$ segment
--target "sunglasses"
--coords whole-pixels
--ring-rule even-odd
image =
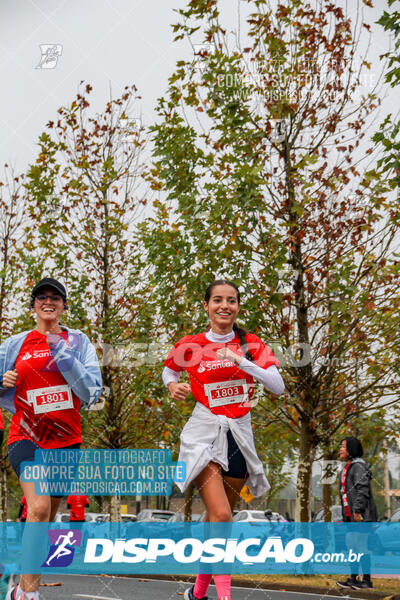
[[[53,295],[50,295],[40,294],[36,296],[35,295],[35,300],[38,300],[39,302],[43,302],[47,300],[47,299],[53,302],[58,302],[63,300],[62,296],[57,294]]]

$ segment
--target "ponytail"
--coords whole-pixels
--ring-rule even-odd
[[[239,327],[235,322],[233,325],[233,331],[238,335],[240,343],[240,345],[244,353],[244,355],[247,360],[254,361],[254,359],[252,355],[248,349],[247,348],[247,343],[245,337],[247,333],[245,329]]]

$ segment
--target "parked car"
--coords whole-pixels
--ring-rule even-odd
[[[266,511],[260,510],[244,510],[240,511],[235,515],[233,517],[233,522],[288,522],[283,516],[276,512],[267,509]]]
[[[124,513],[126,514],[121,514],[121,521],[122,523],[135,522],[137,521],[137,516],[134,514]]]
[[[108,522],[110,519],[110,515],[107,513],[101,513],[85,512],[85,522],[93,523],[98,522]],[[55,517],[54,522],[59,523],[64,523],[69,522],[69,513],[62,513],[58,512]]]
[[[392,516],[390,517],[388,521],[391,522],[400,522],[400,509],[398,509],[398,510],[394,512]]]
[[[169,522],[184,522],[184,513],[178,512],[180,513],[176,512],[168,521]],[[192,513],[191,522],[197,522],[199,521],[202,514],[196,513]]]
[[[288,538],[289,533],[288,528],[282,525],[287,524],[287,520],[280,514],[269,509],[265,510],[250,510],[246,509],[238,512],[233,518],[233,523],[236,527],[238,537],[238,541],[242,541],[248,533],[250,527],[253,531],[251,536],[260,539],[261,546],[269,535],[281,537],[284,544]],[[246,525],[242,529],[241,525]]]
[[[332,515],[331,522],[341,522],[343,521],[342,510],[341,505],[333,505],[331,508],[331,513]],[[313,517],[312,521],[315,522],[324,522],[324,510],[323,508]]]
[[[63,513],[57,512],[55,516],[54,522],[58,523],[63,522],[69,522],[69,513]]]
[[[164,522],[168,521],[171,517],[175,515],[175,511],[161,510],[149,509],[141,510],[137,516],[137,521],[147,521],[160,522]]]
[[[400,548],[400,509],[397,509],[389,519],[377,526],[371,537],[370,543],[370,547],[374,548],[374,551],[379,554],[383,554],[388,551],[398,552]],[[392,525],[397,523],[399,525]]]
[[[92,522],[99,523],[108,522],[110,521],[110,517],[109,513],[98,513],[86,512],[85,517],[85,521],[90,523]]]

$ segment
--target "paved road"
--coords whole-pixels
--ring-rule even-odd
[[[55,576],[43,576],[42,583],[61,582],[62,585],[53,587],[41,586],[40,591],[41,600],[183,600],[183,592],[189,586],[182,580],[172,581],[152,580],[120,577],[85,576],[79,575]],[[317,600],[322,597],[334,600],[341,597],[329,596],[322,596],[318,594],[308,594],[297,592],[285,592],[236,587],[232,589],[232,600]],[[210,600],[216,600],[215,586],[210,586],[209,595]]]

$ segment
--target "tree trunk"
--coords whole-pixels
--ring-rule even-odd
[[[331,492],[331,485],[327,483],[322,484],[323,494],[323,500],[324,514],[324,518],[325,522],[331,522],[332,518],[332,514],[331,507],[332,503]]]
[[[387,444],[386,440],[383,441],[384,455],[384,494],[386,507],[386,511],[385,516],[389,519],[391,516],[391,509],[390,480],[388,464],[388,455]]]
[[[105,512],[104,502],[103,499],[105,497],[101,496],[95,496],[93,497],[94,499],[96,508],[96,512],[100,512],[101,513]]]
[[[312,433],[309,420],[303,418],[301,422],[299,457],[296,494],[295,521],[302,522],[309,522],[311,517],[311,499],[312,477],[312,467],[314,458],[315,450]]]
[[[324,510],[324,522],[332,522],[332,486],[337,482],[337,474],[334,466],[334,453],[326,443],[323,447],[322,476],[323,506]],[[330,417],[327,413],[323,420],[326,420]],[[323,424],[326,431],[328,430],[328,425]]]
[[[120,510],[120,496],[111,496],[110,501],[110,521],[113,522],[119,522],[121,521]]]

